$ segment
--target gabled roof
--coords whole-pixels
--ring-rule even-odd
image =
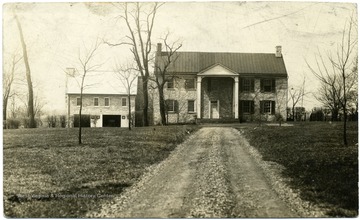
[[[221,64],[217,63],[203,70],[198,73],[199,76],[203,75],[206,76],[236,76],[239,74],[234,71]]]
[[[177,58],[176,62],[172,63],[167,72],[190,74],[198,73],[207,68],[216,64],[220,64],[240,74],[255,74],[272,75],[287,76],[287,73],[283,57],[276,57],[275,54],[265,53],[234,53],[212,52],[178,52],[173,56]],[[161,53],[162,56],[166,55],[166,51]]]

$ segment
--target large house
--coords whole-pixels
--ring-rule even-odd
[[[86,85],[83,93],[82,106],[82,127],[127,127],[129,122],[129,100],[128,95],[121,82],[117,77],[114,77],[113,73],[104,73],[93,76],[86,77]],[[81,102],[80,99],[80,89],[74,78],[70,78],[70,82],[67,82],[66,100],[67,114],[67,127],[78,127],[79,123],[79,111]],[[136,95],[132,90],[130,97],[132,120],[134,122],[135,112],[135,99]],[[136,91],[136,84],[133,90]]]
[[[164,93],[166,102],[168,123],[185,123],[197,120],[209,119],[216,120],[228,120],[251,121],[259,120],[266,121],[272,121],[286,119],[288,76],[281,50],[281,46],[277,46],[275,53],[235,53],[191,52],[176,52],[171,58],[175,60],[170,65],[167,71],[168,81]],[[153,118],[154,124],[159,124],[161,120],[160,116],[158,96],[156,93],[153,97]],[[156,56],[157,57],[155,66],[161,66],[166,60],[167,52],[162,50],[162,45],[158,43]]]

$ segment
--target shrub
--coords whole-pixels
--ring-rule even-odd
[[[6,122],[6,128],[11,129],[18,129],[20,125],[20,120],[16,119],[7,119]]]

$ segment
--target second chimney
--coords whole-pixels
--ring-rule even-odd
[[[282,47],[280,46],[276,46],[276,51],[275,56],[281,58],[282,56]]]
[[[161,55],[162,48],[162,44],[161,43],[157,43],[157,55]]]

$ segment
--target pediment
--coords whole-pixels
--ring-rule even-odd
[[[201,71],[196,75],[201,76],[238,76],[239,74],[232,70],[221,64],[215,64]]]

